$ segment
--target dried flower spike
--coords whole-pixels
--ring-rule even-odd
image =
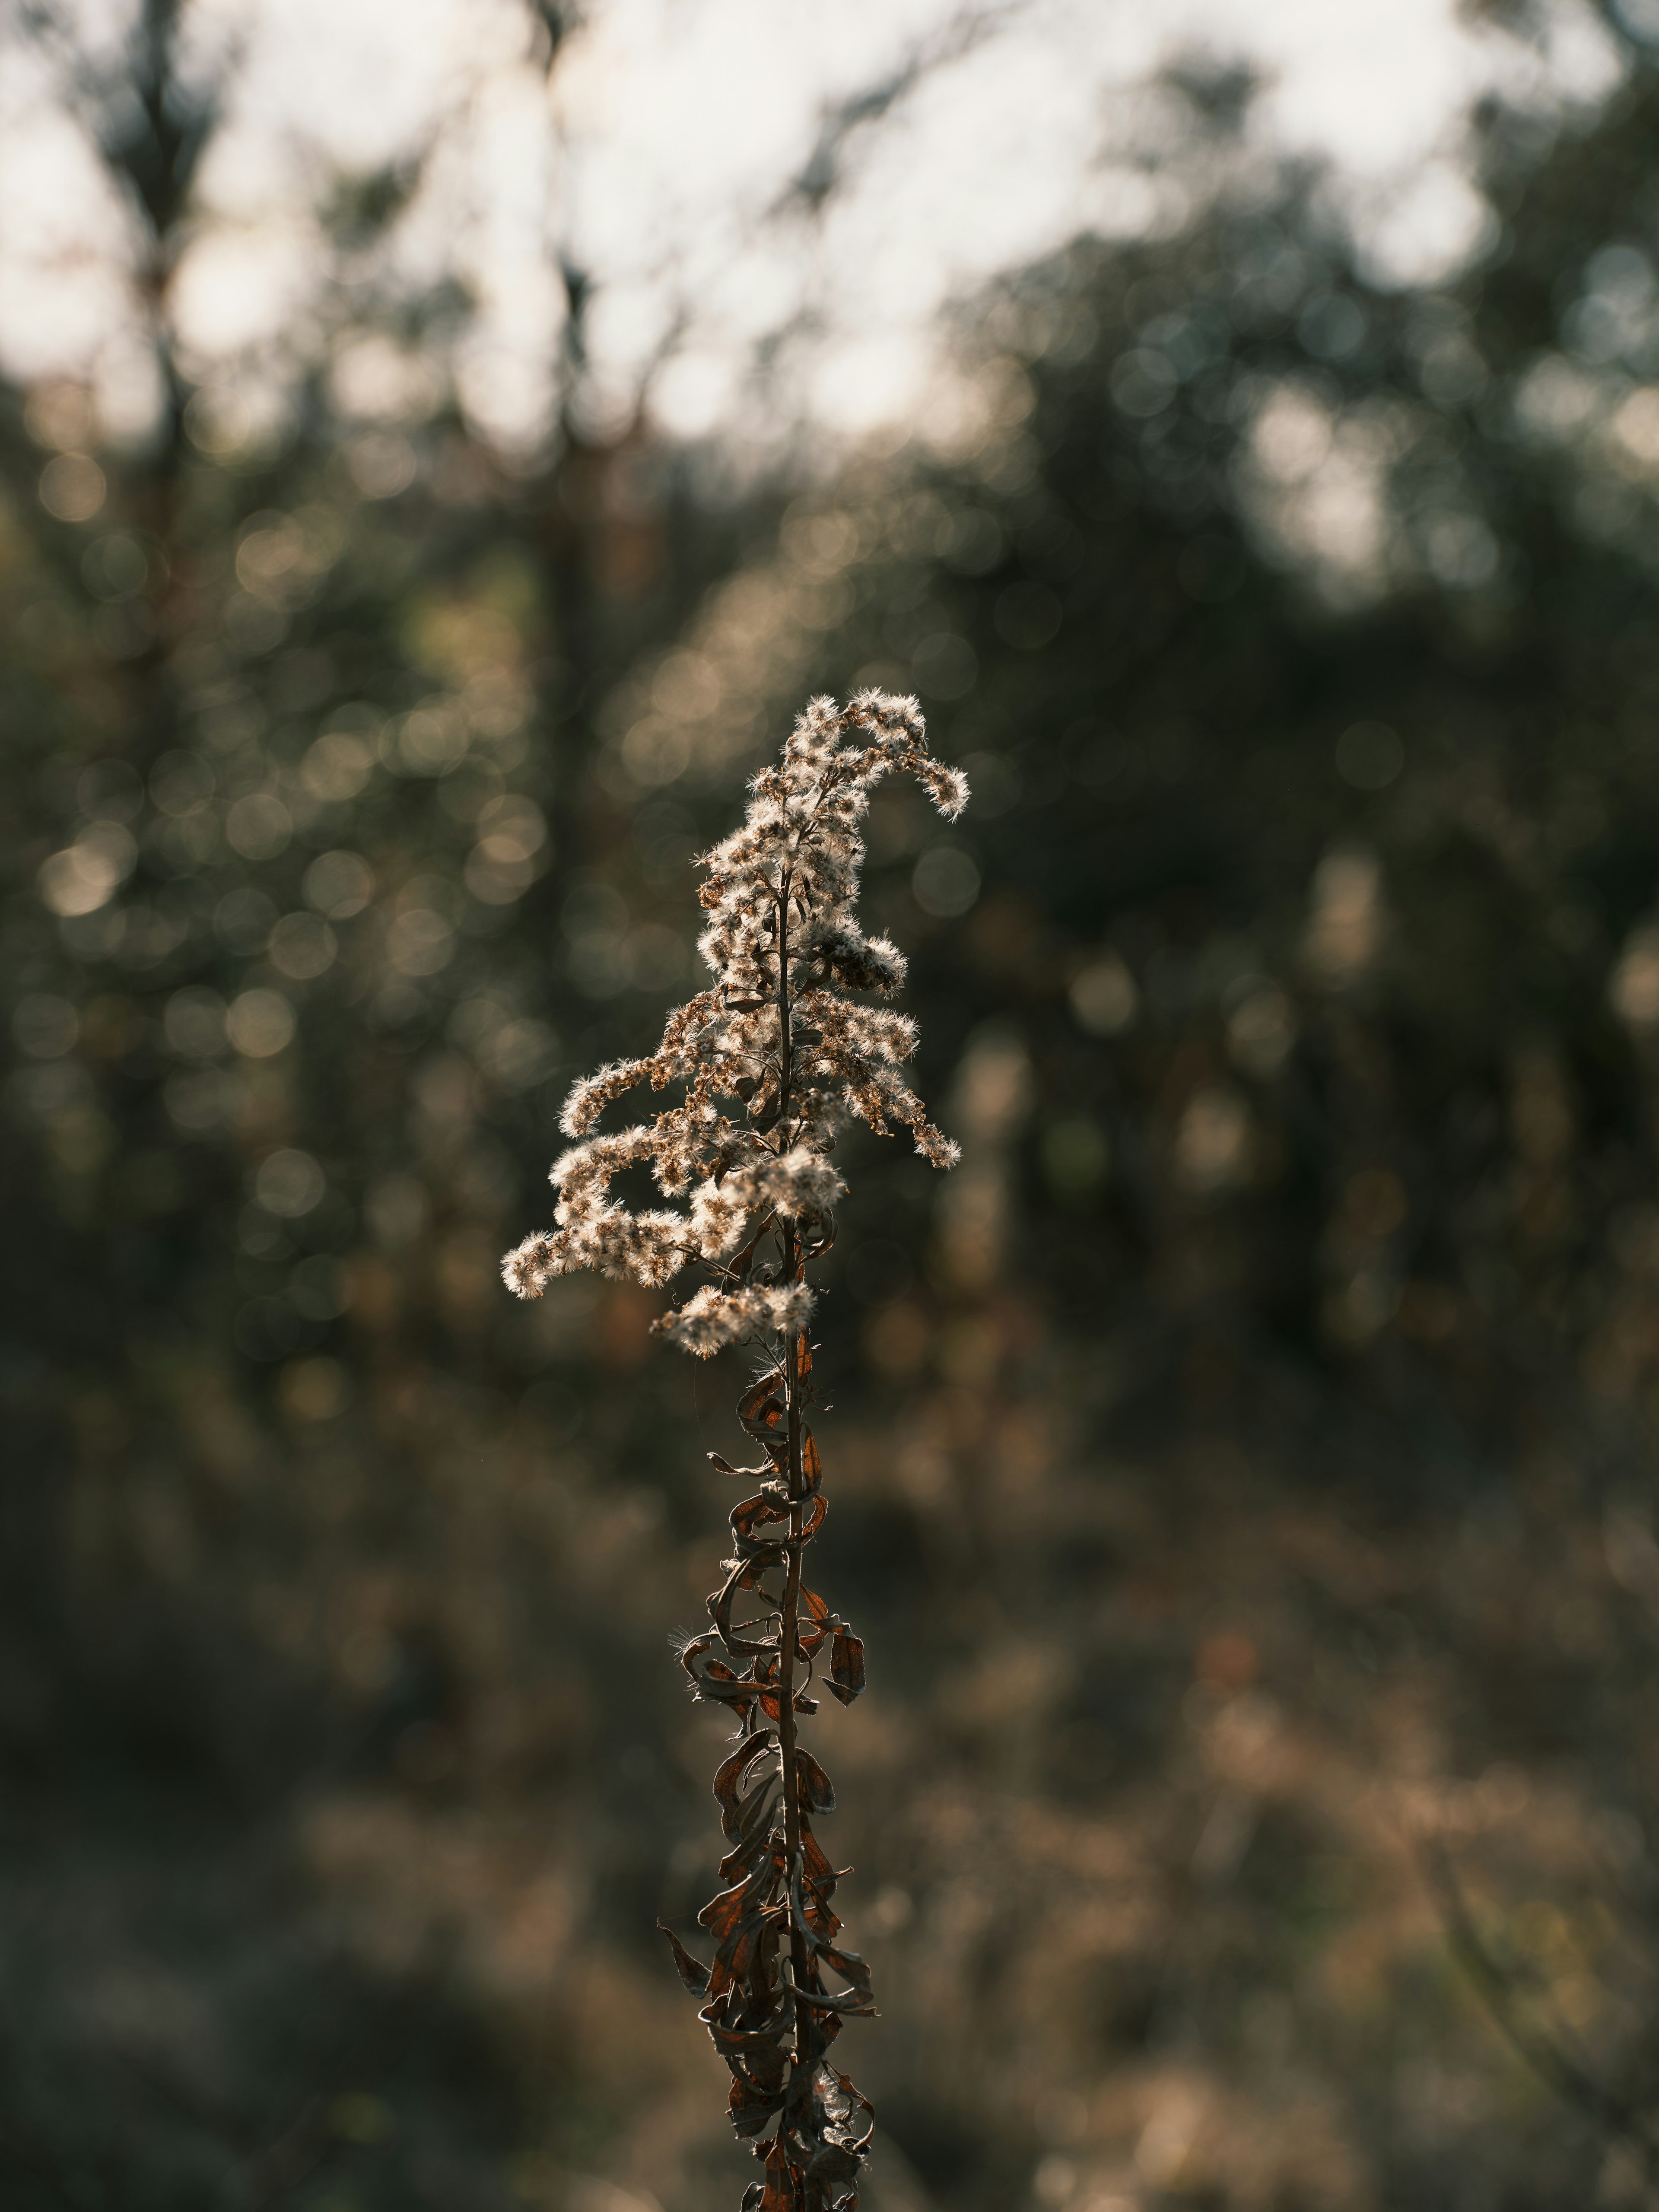
[[[820,1663],[831,1695],[849,1705],[865,1686],[862,1643],[803,1579],[803,1556],[826,1514],[818,1451],[804,1415],[812,1401],[808,1262],[830,1249],[842,1183],[828,1157],[849,1115],[880,1132],[902,1122],[925,1158],[945,1168],[957,1157],[898,1073],[917,1041],[914,1023],[852,994],[896,991],[906,964],[890,942],[864,936],[856,916],[863,819],[875,784],[894,769],[913,772],[947,819],[967,803],[965,779],[930,756],[916,701],[865,690],[842,708],[819,698],[799,718],[778,763],[756,775],[744,823],[705,857],[703,956],[716,981],[670,1016],[654,1055],[609,1066],[574,1086],[561,1121],[576,1144],[555,1164],[556,1225],[507,1255],[503,1278],[519,1296],[538,1297],[553,1276],[584,1267],[654,1285],[698,1263],[709,1280],[653,1328],[701,1358],[739,1340],[763,1347],[764,1369],[738,1400],[738,1419],[763,1458],[741,1469],[711,1454],[717,1467],[757,1486],[731,1514],[734,1552],[708,1604],[713,1628],[687,1642],[680,1656],[696,1696],[731,1711],[738,1735],[713,1784],[726,1842],[720,1892],[698,1916],[717,1948],[705,1967],[665,1929],[678,1968],[732,2077],[729,2116],[766,2171],[744,2197],[744,2212],[854,2212],[872,2121],[869,2103],[828,2058],[844,2016],[873,2013],[869,1973],[859,1954],[837,1947],[836,1877],[812,1832],[811,1817],[835,1809],[829,1776],[798,1740],[797,1717],[817,1711],[809,1686]],[[590,1134],[606,1106],[644,1081],[684,1095],[652,1120],[611,1134]],[[659,1193],[684,1206],[634,1214],[609,1194],[618,1170],[649,1161]]]

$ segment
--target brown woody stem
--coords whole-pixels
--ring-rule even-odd
[[[786,1334],[782,1364],[787,1412],[790,1515],[785,1586],[780,1629],[778,1697],[787,1882],[793,1889],[802,1869],[800,1788],[796,1748],[794,1683],[805,1505],[802,1426],[801,1337],[797,1331]],[[779,896],[777,938],[780,1055],[779,1125],[781,1131],[788,1102],[791,1073],[788,914],[789,874],[786,872]],[[795,1986],[795,2065],[806,2063],[812,2024],[811,2008],[799,1993],[806,1987],[810,1964],[805,1939],[792,1910],[789,1920],[793,1978]],[[794,1222],[785,1218],[781,1223],[784,1281],[791,1284],[805,1273]]]

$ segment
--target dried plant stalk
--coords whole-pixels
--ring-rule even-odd
[[[884,1133],[892,1121],[909,1127],[920,1153],[943,1168],[957,1158],[898,1071],[915,1046],[915,1024],[854,994],[890,996],[902,982],[906,963],[889,941],[865,937],[857,921],[861,822],[878,781],[895,769],[912,772],[947,819],[967,802],[965,779],[929,755],[917,702],[866,690],[843,708],[819,698],[799,718],[778,763],[755,777],[744,823],[707,856],[700,898],[712,915],[699,947],[716,981],[670,1016],[655,1054],[606,1067],[573,1088],[561,1124],[578,1142],[555,1164],[556,1224],[506,1257],[504,1279],[520,1297],[538,1297],[552,1276],[583,1267],[655,1285],[697,1263],[711,1279],[653,1329],[700,1357],[743,1340],[763,1346],[763,1368],[738,1401],[738,1419],[764,1456],[746,1468],[710,1454],[718,1468],[757,1486],[730,1515],[735,1548],[708,1605],[713,1627],[686,1642],[680,1657],[697,1698],[726,1707],[738,1732],[713,1784],[728,1849],[719,1872],[725,1886],[698,1917],[717,1947],[706,1967],[665,1928],[678,1966],[732,2077],[729,2117],[766,2172],[744,2195],[744,2212],[853,2212],[872,2122],[870,2104],[828,2057],[844,2017],[874,2012],[868,1968],[838,1942],[835,1873],[812,1832],[812,1817],[835,1809],[830,1778],[798,1737],[798,1717],[817,1711],[809,1687],[828,1648],[828,1690],[846,1705],[865,1686],[862,1643],[803,1579],[803,1557],[826,1514],[820,1459],[805,1415],[812,1401],[809,1265],[834,1242],[834,1205],[845,1189],[829,1158],[849,1116]],[[616,1134],[589,1134],[605,1106],[642,1081],[684,1086],[680,1103]],[[627,1164],[648,1162],[663,1197],[690,1200],[684,1209],[633,1213],[610,1196],[611,1179]]]

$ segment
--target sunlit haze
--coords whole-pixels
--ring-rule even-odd
[[[641,400],[669,435],[773,437],[803,422],[831,445],[913,422],[935,397],[940,312],[989,278],[1082,234],[1169,234],[1222,180],[1216,166],[1183,156],[1183,103],[1160,73],[1248,69],[1261,86],[1224,175],[1232,191],[1273,158],[1304,160],[1326,172],[1331,215],[1351,228],[1373,282],[1432,283],[1482,251],[1492,226],[1464,162],[1470,109],[1493,89],[1555,128],[1591,112],[1619,80],[1620,61],[1589,8],[1556,0],[1523,40],[1446,0],[1174,0],[1156,10],[1118,0],[957,11],[944,0],[864,0],[829,11],[740,0],[601,0],[547,72],[523,9],[503,0],[199,0],[185,23],[200,81],[220,81],[229,113],[200,177],[201,219],[167,290],[185,362],[225,428],[279,415],[297,369],[331,348],[337,399],[362,417],[418,413],[434,387],[434,364],[349,332],[365,307],[457,279],[476,309],[445,343],[464,410],[479,429],[509,448],[545,437],[560,386],[566,267],[589,280],[586,368],[575,402],[596,428],[628,420]],[[0,191],[10,212],[0,252],[0,362],[23,380],[69,374],[93,382],[107,435],[142,434],[158,396],[134,286],[131,235],[45,51],[13,42],[0,81]],[[319,212],[339,179],[425,160],[410,204],[358,265],[326,253]],[[88,38],[118,83],[120,9],[84,0]]]

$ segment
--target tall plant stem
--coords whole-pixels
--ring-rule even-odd
[[[806,2063],[812,2014],[803,1994],[810,1969],[805,1939],[793,1913],[793,1898],[799,1890],[802,1876],[800,1791],[793,1696],[805,1504],[802,1448],[802,1380],[799,1372],[801,1337],[797,1334],[786,1340],[786,1361],[790,1514],[785,1589],[780,1632],[779,1703],[786,1852],[791,1898],[790,1940],[796,1996],[796,2064]],[[796,1235],[792,1224],[785,1236],[786,1267],[792,1278],[799,1265]]]
[[[808,2062],[811,2010],[804,1996],[809,1969],[808,1948],[794,1913],[793,1899],[799,1887],[801,1870],[800,1784],[797,1756],[794,1684],[805,1504],[802,1427],[801,1335],[795,1332],[786,1336],[782,1363],[787,1413],[790,1514],[785,1586],[780,1628],[778,1699],[787,1885],[790,1899],[790,1948],[795,1990],[795,2064],[798,2069]],[[778,896],[777,940],[780,1044],[779,1122],[781,1127],[787,1109],[792,1074],[788,927],[790,872],[786,870]],[[787,1218],[781,1225],[783,1281],[793,1282],[805,1273],[795,1224]]]
[[[710,853],[699,899],[713,917],[700,943],[716,984],[671,1017],[657,1054],[604,1069],[573,1087],[561,1123],[568,1135],[586,1137],[611,1100],[647,1077],[655,1090],[684,1082],[685,1099],[630,1131],[580,1141],[555,1164],[558,1226],[528,1237],[503,1263],[511,1288],[537,1297],[553,1277],[590,1265],[653,1284],[699,1260],[714,1278],[652,1328],[701,1358],[733,1344],[764,1345],[768,1357],[738,1401],[738,1421],[765,1459],[747,1469],[708,1455],[727,1474],[760,1478],[729,1516],[738,1553],[708,1600],[711,1626],[684,1642],[679,1662],[698,1698],[730,1712],[739,1732],[714,1781],[725,1841],[720,1892],[697,1917],[717,1946],[706,1966],[665,1927],[679,1971],[732,2076],[729,2117],[768,2172],[744,2193],[749,2212],[852,2212],[874,2123],[871,2104],[826,2057],[845,2021],[875,2014],[866,1963],[838,1943],[835,1873],[813,1832],[818,1813],[835,1809],[830,1778],[799,1739],[799,1713],[817,1711],[807,1691],[821,1667],[827,1692],[848,1706],[866,1687],[863,1640],[804,1581],[804,1554],[823,1517],[822,1474],[811,1430],[810,1261],[830,1249],[843,1182],[829,1158],[848,1115],[881,1133],[896,1115],[935,1165],[950,1166],[957,1153],[894,1072],[915,1041],[910,1024],[862,1005],[854,994],[891,994],[903,980],[903,959],[884,938],[866,936],[855,914],[863,822],[874,786],[899,769],[915,775],[947,820],[966,803],[965,779],[929,755],[916,702],[864,690],[844,708],[817,698],[799,719],[776,764],[757,775],[745,823]],[[609,1193],[617,1169],[649,1158],[663,1193],[690,1192],[690,1213],[634,1215]],[[797,959],[805,1027],[793,1033]]]

